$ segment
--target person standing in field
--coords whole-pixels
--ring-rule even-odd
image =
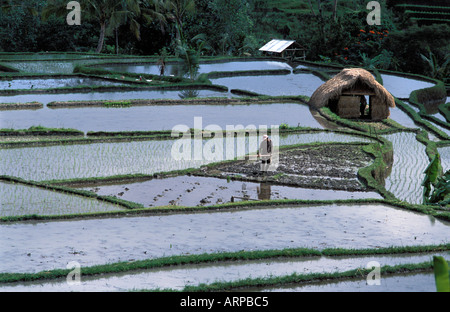
[[[261,160],[261,164],[260,169],[261,172],[266,173],[268,170],[272,159],[272,155],[273,145],[272,140],[266,135],[264,135],[263,138],[262,143],[261,141],[258,156]]]

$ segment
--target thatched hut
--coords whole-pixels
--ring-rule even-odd
[[[312,95],[309,102],[310,107],[314,109],[318,109],[322,107],[328,107],[339,116],[345,118],[355,118],[375,120],[382,120],[388,118],[390,115],[389,107],[395,108],[395,99],[382,85],[377,82],[372,74],[366,70],[359,68],[350,68],[344,69],[334,77],[319,87]],[[367,103],[365,96],[369,96],[369,102]]]

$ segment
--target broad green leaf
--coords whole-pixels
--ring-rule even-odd
[[[438,292],[450,292],[450,281],[448,264],[446,260],[442,257],[440,256],[434,256],[433,258],[436,287]]]
[[[425,172],[424,172],[429,179],[430,183],[434,185],[436,182],[437,178],[441,175],[442,175],[442,168],[440,160],[440,155],[437,153],[429,165],[425,170]]]

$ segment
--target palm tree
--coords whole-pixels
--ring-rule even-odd
[[[186,16],[194,12],[195,10],[195,0],[165,0],[164,5],[168,13],[169,17],[175,21],[176,25],[176,39],[179,41],[182,37],[183,26]]]
[[[313,6],[311,2],[311,0],[308,0],[309,5],[312,13],[313,13],[314,16],[316,16],[316,14],[313,8]]]
[[[80,0],[81,10],[81,14],[87,18],[96,21],[100,27],[100,33],[96,52],[101,53],[107,33],[117,28],[126,22],[130,22],[130,28],[138,39],[140,38],[140,26],[136,19],[142,15],[148,20],[151,18],[151,4],[153,0],[146,1],[140,0]],[[44,9],[42,13],[43,20],[54,14],[61,16],[67,15],[67,0],[48,0],[48,4]]]
[[[338,0],[334,0],[333,5],[333,12],[332,14],[333,20],[336,20],[337,14],[337,8]]]
[[[162,24],[166,24],[165,16],[161,13],[161,0],[151,0],[143,1],[139,0],[131,1],[122,1],[122,6],[121,10],[114,12],[111,17],[108,28],[106,32],[108,34],[115,32],[116,42],[116,54],[119,54],[118,28],[123,25],[129,23],[130,27],[130,31],[134,34],[137,40],[141,40],[140,26],[138,19],[142,17],[149,23],[156,19]]]

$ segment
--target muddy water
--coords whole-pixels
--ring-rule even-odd
[[[386,189],[394,194],[399,199],[414,204],[422,204],[422,194],[423,190],[421,185],[424,175],[423,173],[429,163],[429,161],[425,151],[425,146],[416,140],[416,134],[403,132],[385,136],[390,141],[393,143],[394,155],[394,161],[391,173],[386,179]]]
[[[34,111],[30,110],[13,110],[0,112],[1,123],[0,128],[28,129],[29,127],[39,125],[51,128],[74,128],[84,132],[93,131],[171,130],[175,125],[185,125],[194,129],[194,117],[201,117],[203,124],[203,128],[210,124],[218,125],[224,129],[229,125],[241,125],[245,126],[252,125],[265,125],[269,128],[273,125],[287,124],[293,126],[299,126],[317,128],[322,128],[320,124],[311,116],[308,105],[289,103],[275,103],[273,104],[229,105],[191,105],[157,106],[138,106],[122,108],[95,107],[77,108],[42,109]]]
[[[224,142],[224,156],[218,159],[207,156],[205,147],[208,141],[202,140],[203,150],[198,161],[195,157],[194,150],[198,141],[186,139],[181,140],[141,141],[118,143],[106,143],[83,145],[51,146],[15,149],[0,149],[0,174],[19,177],[30,180],[40,181],[47,180],[110,176],[122,174],[133,174],[138,173],[147,174],[198,167],[205,164],[227,159],[227,151],[237,157],[257,150],[257,145],[245,143],[245,150],[236,148],[232,149]],[[318,142],[364,142],[368,140],[360,137],[324,132],[317,133],[293,134],[280,137],[280,146]],[[191,158],[177,160],[172,153],[172,149],[176,144],[191,144]]]
[[[122,210],[122,207],[97,200],[79,196],[66,194],[18,184],[0,182],[0,216],[10,216],[31,215],[35,214],[40,215],[59,215],[77,213],[87,213],[107,211],[113,211]]]
[[[202,206],[216,204],[220,204],[230,202],[232,197],[239,197],[234,200],[239,201],[243,198],[252,200],[301,199],[309,200],[320,199],[324,200],[333,199],[381,198],[380,195],[374,192],[352,192],[312,189],[274,185],[267,183],[255,183],[236,181],[228,181],[224,179],[200,177],[188,176],[180,176],[178,177],[163,179],[155,179],[144,182],[122,185],[112,185],[84,188],[84,189],[93,191],[100,195],[114,196],[126,200],[140,203],[147,207],[156,206],[174,205],[183,206]]]
[[[292,74],[275,76],[271,75],[232,77],[213,79],[210,80],[215,84],[227,86],[230,89],[242,89],[264,95],[279,96],[287,95],[295,96],[302,95],[311,96],[319,86],[323,84],[323,81],[315,75],[307,73],[303,73],[299,74]]]
[[[75,285],[69,285],[65,279],[48,282],[16,283],[0,286],[0,291],[4,292],[15,291],[47,291],[56,292],[77,291],[81,292],[92,291],[128,291],[138,289],[174,289],[181,290],[185,286],[193,286],[203,283],[210,284],[218,281],[225,282],[235,281],[249,277],[254,278],[274,277],[288,275],[295,273],[299,274],[318,273],[330,273],[347,271],[357,268],[366,268],[367,264],[372,261],[378,262],[380,266],[419,263],[432,260],[432,255],[422,255],[364,256],[348,258],[335,257],[337,258],[319,257],[309,258],[273,259],[250,261],[227,262],[219,264],[208,264],[188,265],[168,268],[154,269],[147,271],[105,275],[99,278],[81,276],[81,284]],[[382,277],[383,286],[387,286],[388,278]],[[434,254],[449,258],[448,253]],[[318,286],[308,285],[305,289]],[[321,287],[330,287],[332,283]],[[285,291],[289,288],[282,288],[281,291]]]
[[[117,82],[106,80],[89,78],[79,77],[75,77],[73,78],[58,78],[60,79],[52,78],[41,79],[37,78],[18,79],[6,80],[0,80],[0,89],[6,90],[23,89],[41,89],[60,88],[67,87],[90,86],[114,86],[127,85],[127,82]]]
[[[235,62],[207,63],[203,63],[199,65],[198,73],[200,74],[218,71],[238,71],[261,70],[286,69],[292,70],[292,67],[283,62],[273,61],[233,61]],[[160,75],[160,71],[159,66],[155,64],[142,64],[138,65],[118,64],[102,66],[100,68],[112,71],[122,72],[139,73],[151,74],[156,75]],[[165,75],[182,76],[183,74],[179,64],[167,64],[165,70]]]
[[[448,243],[449,223],[438,220],[433,217],[381,205],[328,205],[294,208],[273,208],[226,212],[148,216],[106,219],[13,224],[0,224],[0,259],[0,272],[36,272],[56,268],[65,268],[70,261],[77,261],[82,266],[155,258],[173,255],[210,253],[231,251],[276,249],[306,247],[319,249],[335,247],[348,248],[370,248],[394,246],[425,245]]]

